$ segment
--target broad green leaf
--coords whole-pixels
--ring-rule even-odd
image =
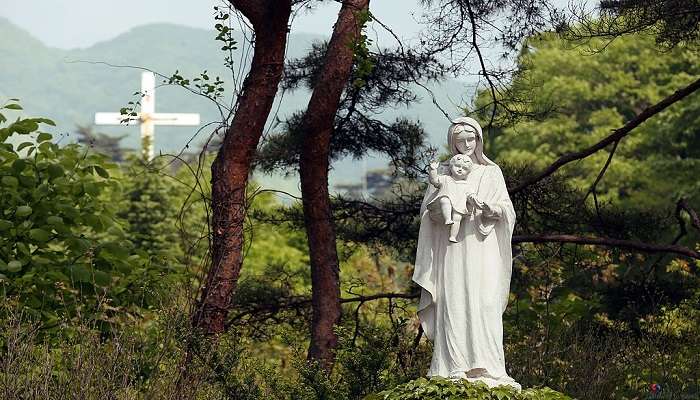
[[[52,139],[52,135],[48,133],[42,132],[38,134],[37,141],[37,142],[41,142],[48,141]]]
[[[47,265],[53,263],[53,261],[45,257],[39,256],[33,256],[32,259],[32,263],[37,264],[43,265]]]
[[[8,104],[3,107],[3,108],[13,110],[22,110],[23,108],[18,104]]]
[[[12,165],[13,170],[18,173],[22,172],[25,168],[27,164],[26,160],[22,159],[18,159],[14,161]]]
[[[45,118],[34,118],[33,120],[39,123],[43,123],[52,126],[56,126],[55,122],[53,120]]]
[[[16,215],[20,217],[24,217],[29,215],[33,212],[32,207],[28,206],[18,206],[16,210]]]
[[[3,186],[15,187],[18,186],[19,182],[17,178],[13,176],[3,176],[1,180]]]
[[[83,188],[84,192],[92,196],[97,196],[99,193],[99,189],[97,185],[96,185],[92,182],[86,182],[83,184]]]
[[[19,252],[25,255],[30,255],[31,253],[26,243],[22,242],[19,242],[15,244]]]
[[[29,235],[30,238],[38,242],[45,242],[49,240],[51,235],[50,234],[50,233],[45,230],[39,228],[35,228],[30,230]]]
[[[25,175],[19,175],[19,180],[22,186],[30,188],[36,187],[36,182],[37,184],[36,178],[32,175],[33,176]]]
[[[61,225],[63,224],[63,220],[61,217],[57,216],[49,216],[46,221],[50,225]]]
[[[13,223],[10,221],[2,219],[0,219],[0,231],[3,231],[9,229],[13,226]]]
[[[109,178],[109,173],[103,168],[99,166],[94,166],[95,170],[99,176],[106,179]]]
[[[90,243],[91,242],[86,239],[80,238],[76,238],[68,240],[69,249],[74,252],[77,253],[83,253],[90,249]]]
[[[92,282],[92,275],[90,271],[85,267],[81,265],[75,265],[70,268],[70,275],[72,279],[78,282]]]
[[[37,130],[39,126],[37,123],[31,120],[20,120],[7,127],[10,131],[21,135],[25,134],[29,134]]]
[[[21,262],[16,260],[12,260],[7,264],[7,268],[6,270],[13,273],[18,272],[22,269],[22,264]]]
[[[18,145],[17,150],[18,152],[24,149],[25,148],[32,146],[34,146],[34,143],[32,142],[22,142],[22,143]]]
[[[103,226],[99,217],[93,214],[89,214],[84,216],[85,223],[92,228],[97,231],[101,231],[103,228]]]
[[[129,256],[129,252],[126,246],[121,245],[116,242],[110,242],[103,245],[103,249],[115,256],[119,258],[126,258]]]
[[[97,270],[95,270],[94,273],[94,283],[99,286],[108,286],[111,284],[112,276],[109,274],[105,272]]]
[[[61,177],[64,175],[64,171],[62,167],[60,165],[56,164],[50,164],[47,169],[47,171],[49,175],[52,179]]]

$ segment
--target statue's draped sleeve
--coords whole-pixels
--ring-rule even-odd
[[[507,305],[512,265],[511,239],[515,222],[515,212],[509,196],[503,175],[499,167],[495,165],[484,166],[476,195],[478,199],[488,204],[493,212],[490,216],[478,211],[475,217],[475,222],[478,234],[485,236],[493,234],[497,236],[498,248],[500,255],[498,265],[486,267],[502,268],[502,280],[499,284],[498,291],[499,301],[504,312]],[[427,186],[420,211],[420,224],[413,281],[421,287],[421,295],[418,307],[418,313],[426,336],[432,341],[434,336],[435,316],[434,307],[436,298],[435,275],[436,269],[441,267],[436,257],[438,250],[433,230],[436,228],[429,215],[427,205],[435,195],[436,189],[431,185]]]
[[[501,262],[500,268],[504,269],[503,280],[499,292],[502,304],[502,311],[505,311],[508,302],[510,281],[512,269],[512,251],[511,242],[516,218],[514,208],[510,199],[503,175],[498,166],[487,167],[484,177],[477,194],[478,199],[488,204],[494,215],[487,215],[483,213],[477,214],[477,226],[479,233],[485,236],[494,232],[497,236]]]

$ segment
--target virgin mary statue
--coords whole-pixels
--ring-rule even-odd
[[[421,287],[418,315],[427,338],[433,342],[432,361],[427,375],[483,382],[490,386],[507,385],[520,389],[520,385],[507,375],[504,356],[502,315],[507,305],[512,266],[511,239],[515,221],[515,214],[500,168],[483,153],[483,136],[481,126],[472,118],[463,117],[453,120],[448,132],[448,146],[453,155],[462,154],[469,156],[474,165],[464,185],[469,194],[469,209],[474,211],[464,216],[455,242],[448,241],[449,231],[440,212],[432,211],[430,206],[438,192],[432,185],[428,185],[421,208],[421,220],[413,280]]]

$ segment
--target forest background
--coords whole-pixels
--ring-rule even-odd
[[[406,119],[375,121],[373,112],[414,100],[422,82],[444,79],[445,61],[420,52],[375,49],[363,34],[351,49],[352,70],[341,84],[344,95],[334,113],[335,123],[327,160],[384,151],[390,164],[386,171],[376,171],[369,193],[354,189],[331,196],[339,275],[337,302],[342,305],[342,318],[332,323],[336,343],[307,360],[306,348],[315,341],[314,281],[308,269],[312,261],[301,199],[293,195],[258,188],[254,181],[246,185],[241,274],[226,310],[224,329],[212,338],[196,317],[207,295],[201,289],[213,260],[211,166],[221,139],[215,134],[195,152],[161,156],[148,163],[109,136],[80,127],[78,144],[68,144],[43,131],[54,121],[21,115],[23,101],[8,99],[2,109],[0,278],[3,292],[1,390],[8,399],[32,396],[87,398],[362,398],[421,377],[429,363],[430,345],[422,336],[415,314],[416,289],[410,282],[425,161],[446,151],[427,147],[422,124]],[[482,90],[462,111],[484,121],[487,133],[486,153],[503,167],[519,219],[516,229],[511,301],[504,317],[507,366],[513,377],[527,387],[549,387],[577,398],[641,398],[657,383],[669,393],[698,394],[700,338],[700,289],[698,285],[698,183],[700,99],[693,94],[700,65],[694,36],[673,37],[659,20],[634,34],[594,38],[585,20],[570,28],[528,33],[515,47],[515,68],[506,76],[481,64]],[[257,171],[296,174],[303,155],[303,112],[280,122],[263,137],[253,164]],[[287,92],[303,86],[315,89],[330,42],[315,44],[308,55],[289,56],[281,85]],[[604,148],[539,179],[560,157],[590,148],[651,111],[650,118]],[[218,102],[220,85],[204,71],[195,81],[177,72],[161,79]],[[224,47],[238,45],[226,27],[230,11],[220,10],[216,38]],[[356,19],[372,22],[370,13]]]

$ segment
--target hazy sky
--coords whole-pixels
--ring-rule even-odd
[[[118,1],[98,0],[0,0],[0,16],[6,18],[27,30],[47,45],[65,49],[89,46],[97,42],[110,39],[136,26],[157,22],[165,22],[210,29],[213,25],[213,6],[229,4],[224,0],[122,0]],[[416,20],[420,18],[422,10],[417,4],[419,0],[375,0],[370,3],[371,12],[403,39],[413,38],[420,27]],[[294,32],[304,32],[328,35],[337,16],[339,2],[327,1],[313,12],[299,15],[295,18],[292,28]],[[581,0],[552,0],[559,7],[566,7],[569,1],[582,2],[596,2]],[[392,40],[387,32],[381,30],[378,34],[380,40]]]
[[[0,16],[4,17],[28,31],[47,45],[65,49],[89,46],[97,42],[110,39],[136,26],[157,22],[166,22],[208,29],[213,27],[213,6],[227,3],[220,0],[123,0],[117,1],[95,0],[0,0]],[[413,37],[419,25],[414,21],[421,16],[415,0],[379,0],[372,3],[371,10],[381,21],[392,27],[396,33],[405,38]],[[327,2],[312,13],[303,13],[295,18],[292,27],[293,31],[314,33],[328,35],[336,18],[340,3]],[[388,38],[388,33],[380,32],[380,38]]]

